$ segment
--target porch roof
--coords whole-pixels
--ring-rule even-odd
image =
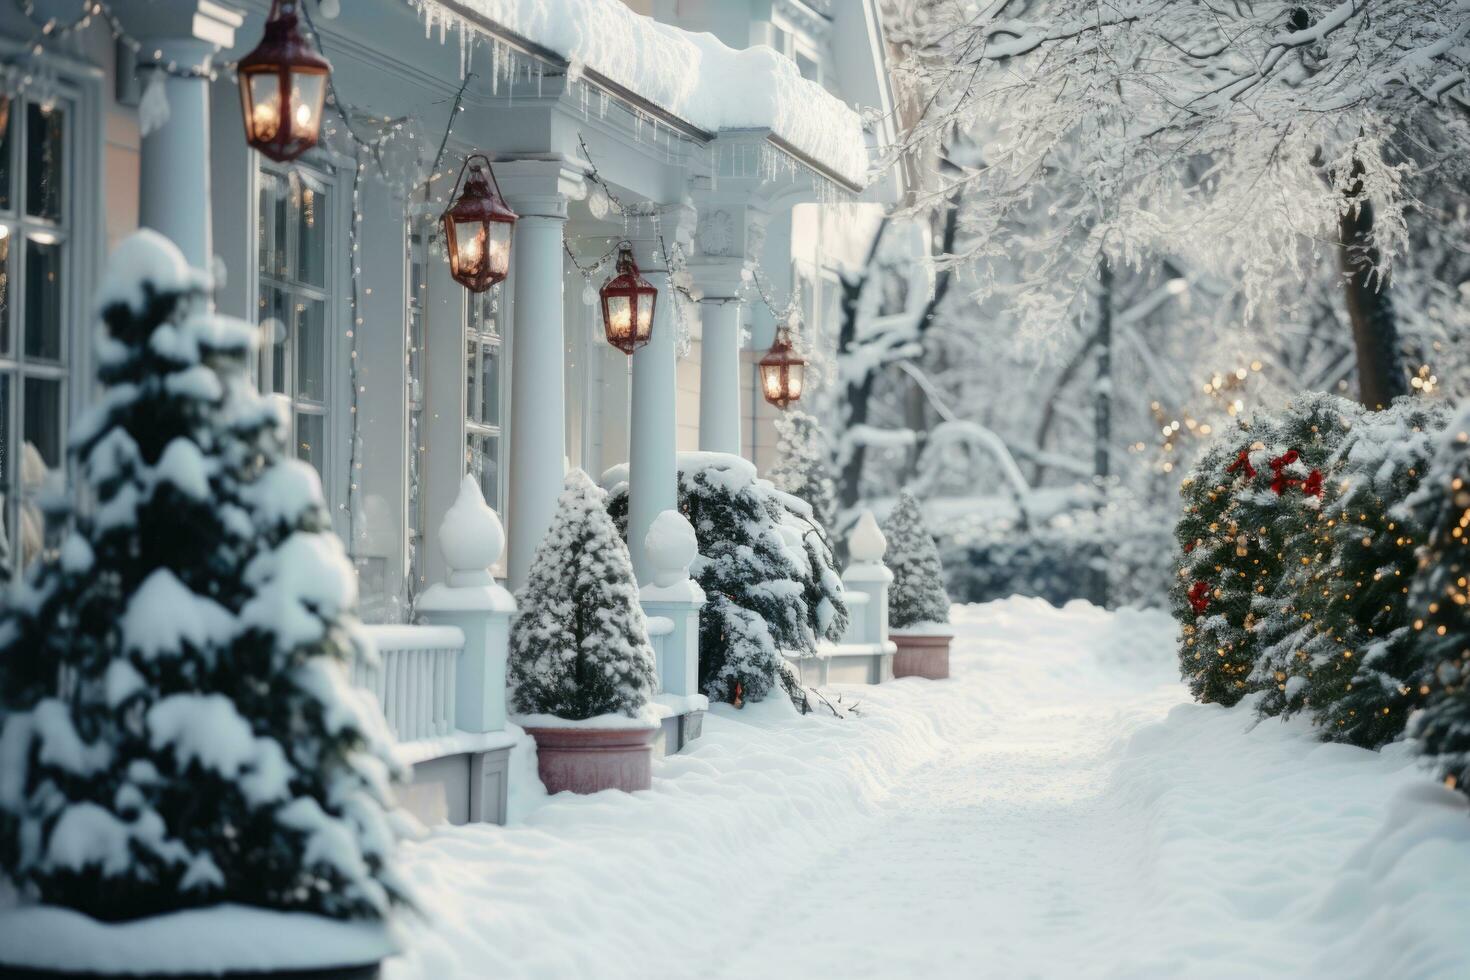
[[[722,131],[767,131],[771,147],[847,192],[858,193],[867,185],[869,154],[859,114],[816,83],[802,77],[792,61],[763,46],[736,51],[709,34],[695,34],[635,13],[619,0],[403,0],[420,11],[430,25],[469,26],[573,76],[579,75],[616,97],[648,111],[690,139],[706,144]]]

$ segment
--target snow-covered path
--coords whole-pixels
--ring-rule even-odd
[[[1380,754],[1316,743],[1303,726],[1252,725],[1249,712],[1192,705],[1174,678],[1172,626],[1163,615],[1014,600],[960,610],[953,680],[844,689],[844,700],[860,699],[858,717],[801,720],[771,704],[739,712],[719,708],[695,750],[662,763],[648,795],[520,800],[513,827],[444,830],[410,849],[409,871],[422,887],[433,929],[414,929],[410,955],[394,964],[390,976],[800,977],[1149,976],[1460,976],[1463,897],[1470,889],[1470,816],[1457,798],[1434,786],[1399,746]]]

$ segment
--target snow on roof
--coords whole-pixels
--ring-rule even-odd
[[[764,45],[736,51],[708,33],[692,33],[636,13],[619,0],[458,0],[458,6],[566,58],[572,64],[588,67],[702,130],[769,129],[773,134],[854,184],[865,185],[869,162],[860,115],[817,83],[802,77],[794,62]],[[409,0],[430,16],[458,19],[432,0]]]

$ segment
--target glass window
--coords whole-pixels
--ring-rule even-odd
[[[67,174],[64,168],[64,111],[58,106],[31,103],[27,105],[26,161],[26,211],[28,215],[55,222],[60,221],[62,213],[63,195]]]
[[[8,212],[13,209],[11,185],[12,125],[12,110],[16,101],[11,96],[0,94],[0,210]]]
[[[25,96],[0,97],[0,580],[16,575],[42,552],[47,531],[39,497],[57,482],[66,465],[67,346],[69,231],[66,223],[67,195],[71,179],[70,111],[66,103],[29,101]]]
[[[477,477],[487,503],[498,510],[501,504],[502,415],[501,408],[501,338],[498,326],[501,287],[497,285],[485,293],[472,295],[468,308],[465,373],[466,385],[466,472]]]
[[[62,316],[61,247],[53,236],[39,232],[27,237],[25,264],[25,352],[28,357],[59,362],[62,352],[63,330]]]
[[[260,281],[258,315],[261,332],[260,389],[286,398],[292,405],[290,443],[298,457],[311,463],[321,475],[330,495],[328,400],[330,389],[330,307],[327,289],[330,252],[331,191],[326,180],[297,166],[288,172],[262,170],[258,205]]]

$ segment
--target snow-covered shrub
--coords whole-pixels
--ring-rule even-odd
[[[774,486],[803,500],[810,506],[814,520],[829,535],[834,531],[838,510],[835,484],[830,467],[831,449],[817,419],[799,409],[791,408],[777,416],[775,424],[778,435],[777,460],[768,475]]]
[[[717,453],[680,453],[678,507],[696,531],[699,555],[689,570],[707,596],[700,617],[700,688],[711,700],[729,702],[762,700],[778,682],[800,707],[804,700],[782,654],[810,655],[820,639],[838,640],[846,629],[847,615],[842,584],[825,534],[804,503],[758,479],[753,464],[737,456]],[[609,509],[620,528],[626,528],[628,505],[626,482],[617,468],[604,476],[604,485],[615,485]]]
[[[969,519],[938,524],[935,535],[950,599],[958,603],[985,602],[1016,595],[1037,596],[1059,606],[1074,599],[1098,600],[1097,587],[1102,575],[1107,575],[1107,606],[1159,606],[1165,602],[1174,566],[1167,513],[1120,495],[1100,508],[1075,507],[1022,526],[1013,516]]]
[[[1179,547],[1179,566],[1171,590],[1171,607],[1181,626],[1180,669],[1196,700],[1232,705],[1250,692],[1262,646],[1258,628],[1263,619],[1256,597],[1273,594],[1283,571],[1284,543],[1316,509],[1325,485],[1324,469],[1358,409],[1344,400],[1326,394],[1306,394],[1275,416],[1261,414],[1225,433],[1206,450],[1180,488],[1184,508],[1174,533]]]
[[[348,681],[348,662],[363,651],[354,614],[356,579],[330,523],[314,469],[283,454],[283,419],[247,376],[257,331],[211,312],[206,281],[164,237],[144,230],[118,248],[101,291],[96,357],[105,394],[74,426],[70,443],[91,510],[17,589],[0,627],[0,867],[25,897],[114,921],[222,901],[346,917],[382,918],[405,893],[392,867],[388,733],[375,704]]]
[[[935,543],[927,528],[917,499],[905,489],[882,527],[889,546],[883,561],[894,574],[889,593],[889,625],[898,630],[917,626],[948,623],[949,599],[944,587],[943,572]]]
[[[1400,399],[1387,410],[1363,414],[1355,420],[1326,466],[1329,475],[1321,507],[1304,517],[1284,544],[1285,576],[1273,591],[1273,616],[1261,625],[1265,636],[1280,622],[1284,634],[1263,649],[1257,672],[1268,685],[1261,711],[1270,713],[1273,693],[1284,699],[1283,714],[1308,709],[1323,738],[1375,748],[1402,735],[1409,713],[1419,705],[1422,664],[1410,627],[1408,593],[1424,533],[1416,519],[1398,507],[1419,485],[1446,421],[1444,410],[1420,399]]]
[[[1410,734],[1447,784],[1470,794],[1470,407],[1445,430],[1431,468],[1405,509],[1427,534],[1411,596],[1411,625],[1418,659],[1423,665],[1420,685],[1427,689],[1427,704],[1411,721]]]
[[[515,710],[524,714],[550,715],[577,721],[613,713],[637,717],[656,691],[657,672],[629,552],[605,506],[605,494],[579,469],[568,474],[553,522],[537,548],[527,582],[516,594],[518,611],[511,628],[509,663]]]

